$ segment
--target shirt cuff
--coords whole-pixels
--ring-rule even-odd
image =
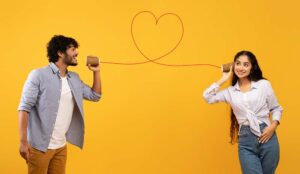
[[[208,92],[211,93],[213,92],[215,95],[217,91],[218,91],[220,87],[220,85],[218,85],[215,81],[209,88]]]
[[[20,111],[25,111],[29,113],[31,112],[31,109],[28,108],[24,106],[19,106],[17,110]]]
[[[272,113],[272,120],[274,121],[275,120],[279,122],[280,124],[281,116],[281,112],[279,111]]]

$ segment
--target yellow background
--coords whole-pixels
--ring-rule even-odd
[[[299,54],[300,44],[299,1],[264,1],[260,0],[246,1],[231,0],[221,1],[172,0],[132,1],[100,1],[92,0],[78,1],[38,0],[16,1],[1,1],[0,12],[0,48],[1,100],[0,127],[1,137],[0,160],[0,173],[7,174],[27,173],[25,162],[18,154],[19,140],[17,117],[17,108],[25,79],[31,70],[49,64],[46,55],[46,44],[55,33],[73,37],[79,41],[79,65],[71,70],[78,72],[87,84],[92,84],[92,74],[85,65],[85,58],[88,54],[99,55],[102,61],[129,62],[143,61],[144,59],[134,45],[130,33],[131,20],[136,13],[145,10],[151,11],[157,16],[170,12],[178,14],[184,23],[185,31],[183,39],[178,48],[159,62],[172,64],[209,63],[217,65],[231,61],[235,53],[244,49],[254,51],[266,78],[270,80],[280,103],[284,109],[282,124],[277,128],[281,149],[281,158],[277,174],[293,174],[298,173],[300,157],[299,114]],[[224,104],[208,105],[202,98],[203,90],[221,77],[220,69],[210,67],[165,67],[150,63],[137,66],[122,66],[105,64],[101,65],[103,96],[100,103],[85,102],[86,137],[84,151],[69,144],[68,154],[67,173],[72,174],[86,173],[91,174],[213,174],[234,174],[241,173],[237,153],[237,145],[229,145],[229,107]],[[157,27],[154,23],[154,19],[146,15],[137,19],[136,26],[136,36],[141,48],[150,56],[156,56],[167,50],[176,42],[180,33],[177,20],[171,17],[162,18]]]

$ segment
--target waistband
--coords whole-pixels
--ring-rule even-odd
[[[249,121],[247,120],[243,122],[239,125],[250,125]],[[258,120],[259,124],[263,124],[265,122]]]
[[[243,129],[249,129],[250,131],[250,125],[246,125],[242,124],[241,126],[240,124],[240,130]],[[263,122],[259,124],[260,129],[261,129],[267,126],[267,124]]]

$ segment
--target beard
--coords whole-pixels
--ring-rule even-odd
[[[69,66],[77,66],[78,65],[77,60],[75,56],[74,57],[67,55],[66,55],[63,60],[64,63]]]

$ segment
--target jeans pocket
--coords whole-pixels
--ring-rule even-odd
[[[242,127],[239,131],[238,138],[240,138],[238,139],[247,137],[251,136],[251,132],[250,129],[246,128],[244,128]]]

